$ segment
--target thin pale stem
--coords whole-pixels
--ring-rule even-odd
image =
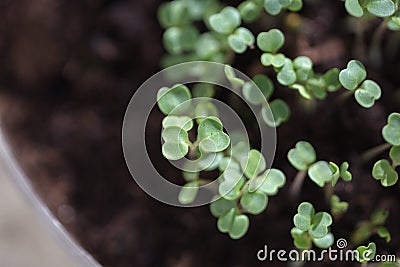
[[[290,188],[289,193],[290,198],[293,200],[297,199],[299,195],[302,185],[304,182],[307,172],[308,171],[299,171],[296,175]]]
[[[385,143],[384,143],[368,150],[361,155],[361,162],[363,162],[364,163],[369,161],[378,155],[382,153],[391,147],[391,144]]]
[[[355,55],[361,60],[365,60],[366,58],[366,47],[365,43],[364,26],[364,19],[363,21],[360,17],[356,20],[355,39],[356,44],[355,49]]]
[[[381,66],[382,64],[382,55],[381,46],[384,34],[387,28],[387,21],[383,20],[377,28],[374,33],[372,37],[371,45],[369,51],[369,58],[371,63],[376,66]]]

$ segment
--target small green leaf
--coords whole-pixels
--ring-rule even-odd
[[[249,0],[242,2],[238,7],[238,9],[242,19],[247,23],[250,23],[254,21],[260,16],[262,9],[262,7],[256,3],[250,0]]]
[[[254,77],[252,82],[250,81],[245,83],[243,86],[242,90],[244,98],[252,104],[255,105],[259,105],[268,101],[274,90],[274,86],[272,81],[265,75],[259,74]]]
[[[239,54],[244,53],[248,47],[253,45],[255,40],[254,35],[247,29],[243,27],[239,27],[241,28],[236,29],[234,33],[230,35],[229,35],[227,40],[229,45],[232,49],[234,51]]]
[[[291,4],[288,7],[289,10],[295,12],[297,12],[301,10],[303,6],[303,4],[302,0],[292,0]]]
[[[221,47],[220,42],[209,32],[200,35],[195,45],[195,51],[198,57],[203,60],[208,60],[210,59],[220,51]],[[193,93],[195,95],[194,90]]]
[[[396,171],[393,168],[388,161],[383,159],[376,162],[373,168],[372,173],[373,177],[377,180],[380,180],[381,184],[385,187],[393,186],[393,185],[397,183],[398,179],[398,175]]]
[[[376,212],[375,210],[371,216],[371,223],[376,226],[382,225],[385,224],[386,221],[389,215],[389,212],[387,210],[381,209],[377,209]]]
[[[277,75],[277,79],[280,84],[286,86],[290,85],[296,82],[297,78],[296,72],[295,72],[292,61],[290,59],[286,58],[285,61],[285,63],[282,68]]]
[[[231,208],[229,211],[218,218],[217,226],[220,232],[221,231],[223,233],[228,233],[230,230],[232,226],[234,218],[235,218],[236,210],[235,208]]]
[[[229,65],[225,65],[224,70],[226,76],[228,80],[232,85],[235,88],[240,87],[244,85],[245,81],[237,77],[236,76],[234,69],[230,66]]]
[[[400,165],[400,146],[393,146],[390,151],[390,154],[389,152],[390,157],[395,165]]]
[[[324,73],[326,74],[323,74],[322,78],[325,82],[327,86],[327,91],[329,92],[333,92],[337,91],[340,87],[339,74],[339,69],[335,68],[334,68]]]
[[[176,126],[172,126],[164,129],[162,133],[162,137],[165,142],[162,147],[162,152],[165,157],[170,160],[177,160],[182,158],[188,153],[189,147],[189,140],[187,132],[181,128]]]
[[[272,168],[267,170],[261,175],[254,179],[252,179],[249,185],[249,192],[254,192],[257,190],[265,193],[270,196],[273,196],[277,194],[278,190],[284,186],[286,181],[286,177],[284,173],[281,171],[277,169]]]
[[[224,198],[228,200],[233,200],[237,199],[240,195],[240,191],[244,183],[244,179],[242,178],[238,180],[239,181],[233,179],[227,180],[225,180],[221,183],[220,184],[218,190],[219,190],[219,194]]]
[[[231,228],[229,231],[229,236],[233,239],[239,239],[245,235],[248,230],[249,226],[249,220],[247,216],[242,214],[243,215],[238,215],[234,217],[233,223]]]
[[[218,110],[216,106],[211,102],[207,101],[201,101],[201,102],[197,104],[194,110],[194,115],[197,123],[200,124],[203,120],[205,118],[215,116],[215,117],[219,115]]]
[[[369,12],[379,17],[386,17],[390,16],[394,14],[396,10],[396,6],[392,0],[371,0],[367,3],[366,7]]]
[[[208,83],[198,83],[193,86],[192,93],[194,98],[204,97],[209,98],[213,98],[215,94],[215,90],[213,85]]]
[[[211,117],[204,118],[199,125],[198,130],[198,140],[200,140],[199,147],[201,151],[208,152],[219,152],[224,150],[229,147],[230,141],[229,136],[223,132],[223,127],[221,121],[216,117]]]
[[[240,15],[239,11],[236,8],[229,6],[223,9],[218,13],[210,16],[209,21],[209,23],[212,29],[218,33],[227,34],[231,33],[240,25],[241,21]]]
[[[295,69],[310,70],[313,68],[313,64],[311,59],[309,57],[303,56],[299,56],[293,60],[293,64]]]
[[[254,178],[255,177],[263,171],[265,170],[266,166],[266,162],[264,156],[257,150],[254,149],[250,150],[248,154],[248,158],[241,161],[240,163],[245,175],[250,179]]]
[[[343,87],[349,90],[355,90],[366,77],[367,75],[366,70],[364,66],[360,61],[356,60],[352,60],[347,64],[347,68],[341,71],[340,70],[339,77],[340,82],[343,86]]]
[[[318,99],[325,99],[327,96],[326,88],[326,84],[322,77],[313,77],[315,78],[311,78],[306,81],[306,86],[308,90],[312,92],[314,96]]]
[[[169,115],[171,116],[167,116],[163,119],[162,124],[163,128],[166,128],[172,126],[176,126],[183,129],[183,130],[188,131],[192,129],[193,127],[193,122],[191,118],[186,116],[177,116]]]
[[[174,111],[174,115],[178,111],[182,112],[189,108],[190,104],[191,94],[188,88],[184,85],[176,85],[171,88],[164,87],[160,89],[157,94],[157,99],[158,105],[161,111],[166,115],[167,115]]]
[[[262,117],[265,123],[270,126],[273,127],[277,127],[288,120],[290,116],[290,109],[286,102],[280,99],[275,99],[269,103],[270,113],[267,109],[267,107],[263,107],[262,110]]]
[[[165,48],[169,53],[174,54],[180,54],[186,51],[190,51],[194,48],[198,39],[199,35],[198,29],[192,26],[187,26],[181,27],[173,26],[175,27],[170,27],[164,32],[163,37],[163,43]]]
[[[192,181],[194,182],[190,182],[184,185],[179,193],[178,198],[179,202],[182,204],[188,204],[192,203],[195,199],[197,195],[199,188],[199,186],[198,181]]]
[[[369,246],[360,246],[357,248],[356,259],[361,263],[368,262],[374,259],[376,255],[376,244],[373,242],[372,242],[367,245]]]
[[[257,45],[262,51],[266,52],[270,52],[274,53],[280,49],[283,45],[285,40],[285,38],[283,34],[280,30],[276,29],[271,29],[270,31],[266,32],[261,32],[257,37]]]
[[[215,197],[214,197],[210,205],[210,209],[211,213],[214,217],[219,217],[227,213],[231,209],[236,207],[236,202],[234,201],[228,200],[222,197],[218,196],[217,196]]]
[[[376,100],[379,100],[381,96],[381,89],[379,85],[375,82],[371,80],[365,80],[362,84],[355,92],[355,97],[357,101],[361,106],[365,108],[369,108],[373,106]]]
[[[313,243],[318,247],[322,249],[327,249],[332,246],[334,242],[334,238],[332,234],[330,233],[328,233],[328,234],[321,238],[313,238]]]
[[[190,22],[190,18],[187,7],[186,3],[183,1],[172,1],[170,2],[164,3],[159,7],[158,12],[158,19],[161,25],[165,28],[186,24]]]
[[[285,63],[286,57],[281,53],[275,54],[267,53],[263,53],[261,56],[260,60],[262,65],[267,66],[271,66],[271,65],[277,68],[278,68],[282,67]]]
[[[399,146],[400,144],[400,113],[393,113],[389,115],[388,120],[388,124],[382,129],[382,133],[384,140],[392,145],[397,146]]]
[[[349,166],[348,162],[343,162],[340,167],[340,175],[344,181],[348,182],[352,180],[352,175],[350,171],[348,171],[349,167]]]
[[[333,222],[332,218],[330,214],[326,212],[319,212],[314,215],[312,222],[312,225],[308,232],[312,238],[322,238],[328,234],[329,233],[329,229],[328,228],[332,223]]]
[[[376,229],[376,230],[379,237],[385,239],[386,243],[389,243],[391,241],[391,237],[390,233],[386,227],[381,226]]]
[[[243,208],[249,213],[255,215],[262,213],[266,208],[268,203],[268,198],[264,193],[260,192],[250,192],[246,191],[242,196],[240,200],[240,203]]]
[[[307,234],[308,233],[300,230],[295,227],[291,229],[291,236],[293,237],[294,241],[294,245],[299,249],[304,249],[306,250],[311,248],[312,244],[311,245],[311,240]]]
[[[331,213],[334,215],[339,215],[345,213],[348,209],[349,204],[347,202],[343,201],[341,201],[339,197],[336,195],[332,195],[330,202],[331,208]]]
[[[310,165],[316,161],[316,153],[313,147],[310,143],[303,141],[301,141],[296,144],[295,148],[291,149],[288,153],[287,157],[290,162],[296,169],[300,171],[304,171],[308,169]]]
[[[308,175],[309,175],[312,181],[322,188],[328,182],[332,181],[332,178],[334,174],[327,161],[319,161],[311,165],[308,171]]]
[[[345,7],[348,13],[353,16],[358,17],[359,17],[363,16],[364,12],[363,9],[360,4],[358,0],[346,0],[345,3]]]
[[[314,208],[311,203],[307,202],[304,202],[299,205],[297,211],[299,212],[294,216],[293,220],[294,224],[299,230],[304,231],[308,231],[310,228],[312,224],[312,220],[314,216],[315,212]]]
[[[268,14],[273,15],[273,16],[278,14],[280,13],[282,8],[280,2],[277,0],[265,0],[264,3],[264,8]]]
[[[335,163],[331,162],[329,162],[329,166],[333,174],[332,175],[332,186],[334,187],[338,181],[339,177],[340,177],[340,173],[339,168]]]

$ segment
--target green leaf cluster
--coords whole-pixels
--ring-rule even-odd
[[[391,164],[387,159],[382,159],[376,162],[372,170],[372,176],[377,180],[379,180],[384,187],[389,187],[394,185],[397,183],[399,175],[396,169],[400,164],[400,113],[393,113],[388,116],[387,124],[383,127],[382,131],[382,135],[385,141],[392,146],[389,153],[389,156],[391,160]]]
[[[338,181],[340,177],[347,182],[352,180],[352,174],[348,170],[349,166],[347,162],[343,162],[339,168],[334,162],[318,161],[314,147],[308,142],[304,141],[299,141],[295,146],[295,148],[290,149],[287,155],[289,162],[299,171],[307,171],[309,176],[312,181],[320,187],[324,187],[325,183],[331,182],[334,187]]]
[[[356,245],[362,244],[370,239],[372,235],[377,234],[379,237],[384,239],[388,244],[391,240],[391,236],[388,230],[384,225],[386,221],[389,214],[388,210],[381,209],[377,209],[379,210],[374,211],[371,216],[369,220],[365,220],[358,223],[356,230],[352,233],[351,238],[352,243]]]
[[[326,212],[320,212],[316,213],[314,208],[312,204],[308,202],[303,202],[298,206],[297,213],[293,218],[293,222],[295,227],[291,229],[291,234],[293,238],[295,246],[300,249],[311,249],[313,242],[317,247],[325,249],[331,247],[334,241],[334,237],[330,232],[330,227],[333,221],[331,215]]]
[[[378,17],[389,17],[395,14],[396,11],[398,11],[398,0],[345,0],[345,7],[348,13],[353,16],[357,17],[361,17],[370,14],[374,15]]]
[[[264,0],[264,8],[268,14],[275,16],[282,12],[282,11],[287,9],[287,10],[291,11],[296,12],[301,10],[303,6],[302,0]]]

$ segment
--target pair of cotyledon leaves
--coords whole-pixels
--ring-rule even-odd
[[[321,161],[316,162],[317,159],[315,150],[311,144],[304,141],[300,141],[289,151],[287,156],[289,161],[297,170],[302,171],[308,171],[308,174],[312,181],[318,185],[318,186],[323,187],[326,183],[331,182],[334,187],[338,181],[340,177],[346,181],[350,181],[352,178],[352,176],[348,169],[349,166],[347,162],[342,163],[339,168],[335,163],[331,162]]]
[[[340,72],[339,77],[340,82],[346,90],[354,91],[355,99],[362,107],[366,108],[370,108],[374,105],[375,101],[381,99],[381,89],[379,85],[374,81],[370,80],[366,80],[367,74],[366,70],[364,66],[360,61],[356,60],[350,60],[346,68]]]
[[[295,246],[300,249],[311,249],[311,240],[317,247],[324,248],[329,248],[333,244],[334,240],[333,235],[330,233],[329,228],[333,222],[330,214],[326,212],[320,212],[316,213],[312,204],[308,202],[303,202],[298,206],[297,213],[294,217],[293,220],[295,227],[291,230],[291,234],[294,240]]]

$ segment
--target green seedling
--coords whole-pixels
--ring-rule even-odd
[[[326,212],[320,212],[316,213],[314,208],[312,204],[308,202],[304,202],[299,205],[297,210],[298,212],[293,219],[294,225],[295,227],[290,231],[294,241],[294,245],[299,249],[311,249],[313,242],[315,246],[321,248],[327,248],[331,247],[334,241],[334,237],[330,232],[330,227],[333,221],[331,215]]]
[[[388,244],[391,240],[391,236],[387,228],[382,225],[384,225],[389,214],[388,211],[381,209],[377,209],[371,216],[369,220],[362,221],[358,224],[356,229],[351,236],[351,240],[353,244],[358,245],[363,243],[370,239],[371,235],[377,234],[379,237],[384,239]]]
[[[375,258],[376,254],[376,244],[373,242],[372,242],[367,245],[369,246],[361,246],[357,247],[356,260],[360,262],[361,263],[365,263],[371,261]]]
[[[378,17],[388,17],[393,15],[398,9],[398,1],[388,0],[378,0],[380,1],[372,0],[361,0],[363,1],[355,0],[345,0],[345,7],[348,13],[353,16],[357,17],[361,17],[369,13],[374,15]]]
[[[330,198],[331,214],[334,216],[339,216],[347,212],[349,205],[349,203],[341,200],[337,195],[332,195],[331,200]]]
[[[354,92],[355,98],[360,105],[365,108],[370,108],[376,103],[374,102],[381,98],[381,89],[379,85],[375,82],[371,80],[366,80],[367,74],[365,67],[360,61],[356,60],[351,60],[348,64],[346,69],[341,70],[339,76],[340,83],[348,90]]]

